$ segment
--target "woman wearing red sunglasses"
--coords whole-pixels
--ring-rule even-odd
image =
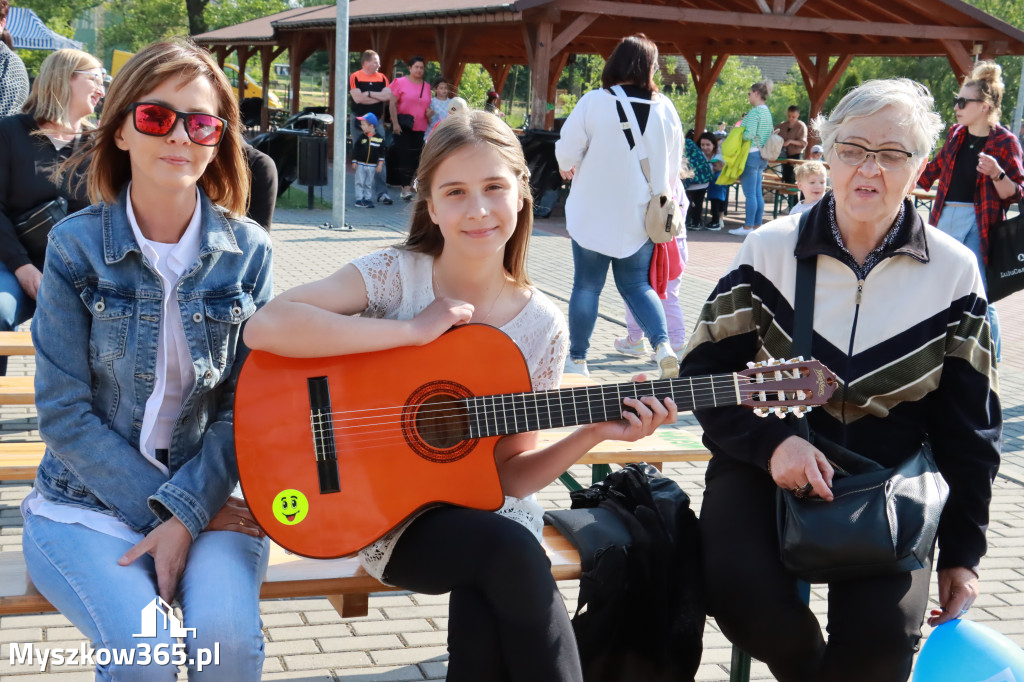
[[[178,666],[187,666],[190,680],[259,681],[264,657],[258,598],[267,559],[268,543],[242,501],[229,497],[237,482],[232,422],[234,388],[245,350],[240,341],[241,324],[272,295],[271,252],[266,231],[244,217],[250,184],[240,142],[238,103],[225,76],[206,52],[188,43],[160,43],[141,50],[121,70],[106,99],[102,123],[92,136],[87,188],[94,205],[66,219],[51,232],[33,329],[40,433],[47,447],[32,491],[23,503],[25,559],[35,586],[99,648],[113,653],[97,659],[96,679],[175,680]],[[175,600],[181,607],[183,622],[168,614]],[[73,168],[85,155],[81,152],[67,162]]]

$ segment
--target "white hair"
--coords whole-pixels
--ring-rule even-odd
[[[846,94],[827,118],[822,115],[817,116],[811,124],[818,134],[826,154],[831,151],[840,128],[850,119],[867,117],[890,107],[901,115],[900,125],[910,134],[914,154],[919,158],[927,158],[934,149],[943,126],[941,118],[934,110],[934,100],[926,86],[908,79],[869,80]]]

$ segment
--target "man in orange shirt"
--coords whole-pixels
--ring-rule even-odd
[[[359,118],[371,113],[375,115],[377,122],[375,128],[377,135],[384,140],[385,134],[383,122],[386,106],[393,98],[387,76],[379,71],[381,63],[379,55],[371,49],[363,52],[361,57],[362,69],[351,74],[349,81],[352,104],[350,116],[350,125],[351,137],[353,141],[359,137],[361,130]],[[393,203],[389,195],[386,180],[386,168],[382,164],[382,169],[375,174],[375,191],[377,202],[389,205]]]

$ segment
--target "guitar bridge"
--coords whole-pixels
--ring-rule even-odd
[[[334,423],[331,406],[329,384],[327,376],[307,378],[310,404],[310,415],[320,492],[323,494],[340,492],[340,480],[334,434]]]

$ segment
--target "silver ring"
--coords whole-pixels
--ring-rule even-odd
[[[968,613],[969,609],[969,607],[962,609],[959,613],[960,616],[962,616]]]

